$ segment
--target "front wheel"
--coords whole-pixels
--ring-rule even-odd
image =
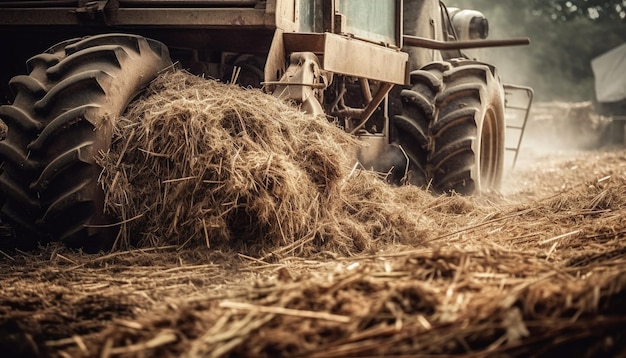
[[[504,92],[502,84],[493,67],[474,61],[460,60],[451,62],[435,62],[411,73],[411,89],[402,90],[401,96],[403,107],[402,113],[393,118],[391,130],[392,146],[400,148],[406,157],[404,181],[421,186],[428,186],[438,192],[455,192],[467,195],[476,194],[490,190],[499,190],[502,180],[504,157],[504,133],[505,129],[504,112]]]
[[[101,169],[95,161],[98,153],[107,151],[110,146],[114,121],[124,111],[128,104],[158,73],[172,64],[167,48],[161,43],[138,36],[122,34],[106,34],[63,42],[28,60],[29,75],[16,76],[10,82],[15,98],[12,104],[0,107],[0,118],[9,126],[6,138],[0,142],[0,159],[3,163],[3,170],[0,176],[0,189],[3,195],[2,220],[11,224],[17,235],[16,246],[30,248],[39,242],[61,241],[69,245],[93,251],[110,247],[117,231],[104,211],[104,192],[98,181]]]

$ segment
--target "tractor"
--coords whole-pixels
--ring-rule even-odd
[[[6,133],[0,142],[0,218],[15,232],[16,245],[26,247],[41,242],[57,241],[91,251],[109,248],[119,227],[104,211],[104,191],[97,181],[101,170],[94,157],[111,146],[112,122],[156,76],[175,65],[195,74],[262,90],[298,105],[305,112],[324,115],[364,142],[355,156],[364,168],[386,173],[387,180],[396,185],[413,184],[441,193],[452,192],[470,195],[498,189],[503,177],[507,107],[522,112],[525,121],[532,98],[532,89],[503,84],[495,67],[464,54],[465,49],[529,44],[529,38],[488,40],[489,22],[479,11],[452,8],[433,0],[53,0],[13,1],[0,0],[0,31],[5,47],[0,81],[8,85],[0,91],[0,118],[6,126]],[[524,98],[522,105],[510,105],[509,96]],[[27,74],[19,74],[26,59]]]

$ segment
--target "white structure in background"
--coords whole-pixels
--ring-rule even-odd
[[[618,102],[626,99],[626,43],[621,45],[593,59],[591,63],[595,78],[595,89],[597,101],[604,103]]]
[[[611,137],[609,140],[614,143],[621,143],[626,144],[626,43],[625,43],[595,58],[591,61],[591,65],[595,78],[596,110],[600,115],[611,117],[613,123],[610,129]]]

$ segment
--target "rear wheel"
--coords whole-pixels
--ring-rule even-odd
[[[17,234],[16,246],[30,248],[38,242],[59,241],[94,252],[111,246],[118,229],[109,225],[113,221],[104,212],[104,194],[98,180],[101,169],[94,160],[100,151],[106,152],[110,146],[113,122],[125,109],[130,101],[162,70],[171,65],[167,48],[161,43],[138,36],[121,34],[108,34],[66,41],[28,60],[29,75],[16,76],[9,82],[15,97],[13,104],[0,107],[0,117],[8,126],[7,138],[0,142],[0,158],[4,166],[0,179],[4,202],[0,210],[3,220],[9,222]]]
[[[500,188],[502,178],[504,151],[504,102],[503,87],[493,68],[487,65],[473,61],[462,60],[453,62],[438,62],[432,63],[411,74],[412,89],[403,90],[401,94],[403,105],[402,113],[394,117],[392,124],[392,145],[402,150],[407,159],[405,181],[420,186],[429,186],[438,192],[455,192],[469,195]]]

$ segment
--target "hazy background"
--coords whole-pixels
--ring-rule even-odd
[[[595,99],[594,81],[590,63],[591,59],[626,42],[626,0],[599,1],[592,0],[447,0],[445,5],[478,10],[485,14],[490,23],[490,39],[525,36],[531,37],[531,46],[482,49],[479,53],[482,60],[494,64],[499,70],[504,82],[529,86],[534,88],[537,101],[591,101]]]

